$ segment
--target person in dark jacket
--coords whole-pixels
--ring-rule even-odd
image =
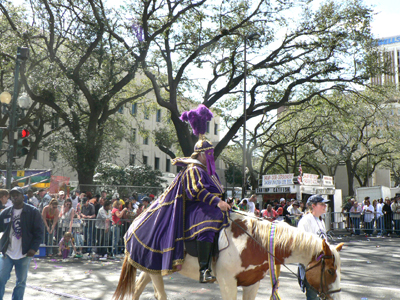
[[[0,214],[0,232],[4,232],[0,242],[0,250],[2,254],[0,257],[0,299],[3,299],[6,284],[10,276],[13,266],[15,266],[16,281],[16,285],[13,291],[12,300],[18,300],[23,299],[26,283],[30,261],[37,251],[44,237],[44,224],[39,210],[32,205],[24,203],[24,194],[22,188],[18,187],[14,187],[10,192],[10,197],[14,205],[3,210]]]
[[[389,237],[392,233],[393,227],[392,220],[393,222],[393,215],[391,207],[391,201],[389,197],[386,197],[385,199],[385,203],[383,206],[382,211],[384,215],[384,220],[385,232]]]

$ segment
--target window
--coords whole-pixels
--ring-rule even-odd
[[[136,160],[135,154],[130,154],[129,164],[131,165],[135,165],[135,158]]]
[[[135,104],[132,104],[132,107],[131,114],[135,116],[137,113],[137,103],[133,103]]]
[[[119,113],[122,114],[123,114],[123,106],[121,106],[118,110]]]
[[[146,165],[148,164],[148,157],[147,156],[143,156],[143,164]]]
[[[167,158],[166,161],[166,172],[170,172],[170,159]]]
[[[51,121],[51,128],[52,130],[55,129],[59,127],[59,116],[55,113],[53,113],[53,117]]]
[[[148,145],[148,137],[144,137],[143,139],[143,143],[144,145]]]
[[[210,131],[210,122],[207,122],[206,126],[207,124],[206,131],[208,134]]]
[[[161,169],[160,168],[160,159],[157,157],[155,157],[154,165],[154,169],[157,170]]]
[[[36,127],[40,126],[39,125],[39,119],[35,119],[33,122],[33,125]]]
[[[147,107],[145,107],[144,112],[144,119],[149,120],[150,113],[150,109]]]
[[[133,130],[132,128],[132,142],[135,143],[136,143],[136,133],[137,131],[135,127]]]
[[[158,109],[157,111],[156,118],[156,122],[161,122],[161,109]]]
[[[214,135],[218,135],[218,124],[214,124]]]
[[[49,157],[49,161],[56,162],[57,160],[57,153],[53,152],[50,152]]]
[[[37,160],[38,158],[38,151],[36,150],[33,154],[33,159]]]

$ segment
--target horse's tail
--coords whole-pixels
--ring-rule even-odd
[[[113,300],[122,300],[129,296],[133,297],[135,289],[135,286],[137,269],[129,263],[128,258],[129,260],[129,255],[125,255],[125,257],[122,268],[118,285],[113,296]]]

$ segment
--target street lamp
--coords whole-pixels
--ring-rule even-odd
[[[28,109],[30,106],[32,102],[31,101],[30,97],[25,93],[23,93],[18,99],[18,104],[20,108],[24,109]]]
[[[243,166],[242,172],[243,176],[242,187],[242,199],[244,198],[246,189],[246,123],[247,119],[246,100],[246,96],[247,92],[246,90],[247,68],[247,43],[248,39],[250,41],[255,40],[260,38],[260,34],[255,32],[256,33],[251,33],[245,36],[244,37],[244,85],[243,106],[243,114],[244,118],[243,125]]]
[[[17,51],[15,71],[14,78],[14,87],[13,96],[11,100],[11,95],[7,92],[3,92],[0,96],[0,100],[3,105],[12,106],[7,108],[7,112],[9,115],[9,124],[8,128],[9,134],[9,144],[7,156],[7,165],[6,184],[6,188],[11,189],[12,165],[14,149],[14,132],[16,128],[17,119],[18,117],[16,113],[18,93],[19,89],[18,84],[19,71],[21,63],[25,62],[28,59],[29,49],[25,47],[18,47]],[[25,99],[22,101],[26,103]]]

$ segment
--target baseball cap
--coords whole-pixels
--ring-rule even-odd
[[[146,196],[141,199],[142,202],[145,201],[149,202],[150,204],[151,200],[149,197]]]
[[[65,194],[64,191],[59,191],[58,195],[59,194],[60,195],[64,195]]]
[[[281,198],[280,201],[281,202],[285,201],[285,199],[283,198]]]
[[[307,203],[308,204],[309,204],[326,203],[330,201],[331,200],[324,199],[321,195],[315,194],[317,195],[313,195],[308,198]]]
[[[12,192],[16,192],[21,194],[24,195],[23,189],[20,187],[17,186],[15,187],[10,190],[10,195]]]
[[[148,197],[150,197],[152,199],[156,198],[155,197],[153,194],[149,194]]]

